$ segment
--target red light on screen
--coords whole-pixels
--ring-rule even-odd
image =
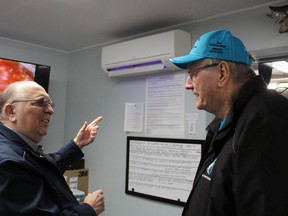
[[[11,83],[13,82],[27,80],[33,81],[34,79],[36,66],[32,64],[24,63],[16,61],[12,61],[4,59],[0,59],[0,92],[2,92],[5,88],[7,86]]]

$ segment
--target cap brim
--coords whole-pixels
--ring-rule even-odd
[[[203,56],[198,56],[194,54],[193,55],[189,54],[189,55],[178,57],[170,59],[169,60],[178,67],[182,69],[187,69],[189,63],[194,62],[200,60],[204,58]]]

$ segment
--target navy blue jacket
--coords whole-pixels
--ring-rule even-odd
[[[73,195],[64,178],[63,174],[67,167],[73,162],[80,159],[84,156],[81,150],[72,141],[55,153],[46,155],[43,157],[38,156],[27,143],[26,143],[14,132],[0,123],[0,215],[7,216],[57,216],[92,216],[96,214],[92,207],[85,203],[80,205]]]
[[[262,78],[257,76],[244,85],[234,103],[231,111],[227,117],[222,128],[219,131],[220,119],[216,119],[207,127],[208,131],[206,139],[206,143],[203,149],[202,156],[191,193],[188,199],[182,215],[187,216],[288,216],[288,163],[288,99],[273,90],[268,90]]]

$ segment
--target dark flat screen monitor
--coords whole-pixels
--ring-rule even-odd
[[[14,82],[27,80],[28,81],[34,81],[38,83],[40,85],[48,92],[49,87],[50,71],[50,66],[43,65],[32,63],[21,61],[3,58],[0,58],[0,92],[2,92],[9,84]]]

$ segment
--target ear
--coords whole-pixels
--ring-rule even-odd
[[[6,115],[9,120],[13,122],[16,120],[15,109],[15,107],[11,104],[7,104],[3,107],[3,111]]]
[[[230,68],[228,64],[226,63],[228,62],[223,61],[217,66],[219,67],[218,78],[218,86],[221,87],[225,86],[228,82],[230,78]]]

